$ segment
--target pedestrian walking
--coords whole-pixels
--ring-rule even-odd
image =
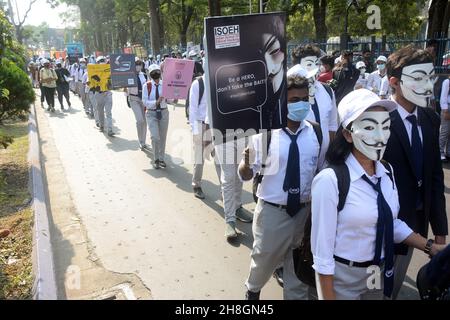
[[[386,75],[386,68],[387,58],[382,55],[377,58],[376,63],[377,70],[373,72],[369,75],[367,85],[367,89],[372,91],[377,94],[380,95],[382,80]]]
[[[169,123],[169,113],[163,91],[163,84],[161,80],[161,71],[159,65],[154,64],[149,66],[149,73],[151,80],[143,87],[143,102],[146,109],[146,116],[151,138],[154,157],[152,164],[155,169],[166,168],[165,156],[166,142]]]
[[[64,110],[63,97],[66,101],[69,109],[71,107],[70,98],[69,82],[68,81],[70,77],[70,73],[67,69],[63,67],[61,61],[57,61],[56,66],[57,67],[55,71],[57,75],[58,79],[57,80],[57,90],[58,100],[60,104],[61,110]]]
[[[410,45],[397,51],[390,55],[386,67],[390,85],[394,92],[392,99],[397,103],[397,109],[391,113],[391,134],[384,157],[392,166],[395,174],[395,179],[398,190],[400,205],[399,218],[405,222],[415,232],[427,238],[429,225],[431,225],[435,243],[440,244],[445,244],[448,228],[445,198],[444,176],[441,161],[439,143],[439,131],[440,119],[433,109],[427,107],[432,96],[436,78],[432,56],[425,50],[417,49]],[[396,248],[395,279],[393,297],[396,298],[400,290],[412,257],[413,248],[401,245]]]
[[[126,93],[128,106],[132,109],[136,120],[136,126],[139,145],[142,152],[151,148],[146,144],[147,128],[147,124],[145,112],[145,106],[143,100],[143,89],[146,85],[148,80],[146,75],[143,71],[144,65],[143,61],[136,57],[135,62],[136,66],[137,86],[133,87],[127,88]]]
[[[394,266],[394,243],[400,243],[423,250],[428,254],[434,255],[445,246],[428,243],[426,239],[413,231],[407,224],[398,218],[400,206],[394,175],[395,171],[388,162],[381,162],[390,134],[390,112],[397,108],[396,102],[389,100],[380,100],[376,94],[366,89],[359,89],[346,96],[339,105],[339,116],[341,123],[337,136],[328,150],[327,157],[330,167],[319,173],[312,183],[312,216],[311,245],[319,299],[332,300],[379,300],[392,295],[396,270]]]
[[[106,131],[108,136],[113,137],[115,134],[113,130],[112,107],[113,106],[112,93],[109,89],[105,91],[100,91],[95,93],[97,111],[99,124],[99,131],[102,132]],[[103,56],[99,56],[96,60],[97,64],[107,64],[107,58]]]
[[[55,110],[54,106],[55,102],[55,91],[57,86],[56,81],[58,78],[55,70],[50,68],[50,61],[45,59],[42,63],[44,67],[40,71],[40,80],[42,91],[44,95],[48,105],[48,111],[54,112]]]

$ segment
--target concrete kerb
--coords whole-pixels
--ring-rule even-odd
[[[48,200],[44,185],[44,174],[41,159],[38,128],[35,105],[33,103],[29,117],[29,151],[28,158],[30,165],[31,188],[33,203],[34,220],[33,233],[33,270],[34,274],[33,299],[38,300],[57,300],[57,289],[51,240],[49,219],[48,215],[49,213],[47,204]]]

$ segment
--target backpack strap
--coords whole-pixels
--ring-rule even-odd
[[[323,86],[327,92],[330,97],[330,98],[333,102],[333,90],[328,84],[322,83]]]
[[[342,211],[345,205],[346,199],[349,191],[350,185],[350,175],[349,170],[346,164],[344,163],[345,164],[335,165],[329,165],[329,168],[333,169],[334,172],[337,178],[337,182],[339,195],[339,200],[337,208],[338,212]]]
[[[312,126],[316,135],[320,148],[319,154],[320,154],[322,146],[323,140],[323,133],[321,127],[319,123],[313,121],[307,120]]]

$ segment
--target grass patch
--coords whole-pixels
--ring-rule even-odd
[[[33,213],[30,205],[31,197],[28,190],[29,166],[27,158],[29,145],[28,140],[28,129],[27,122],[7,123],[0,127],[1,133],[14,137],[14,142],[5,150],[0,148],[0,229],[9,229],[12,234],[0,240],[0,299],[30,299],[32,294],[33,277],[32,272],[32,233]]]

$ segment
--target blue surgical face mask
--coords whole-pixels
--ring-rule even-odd
[[[385,69],[386,65],[384,64],[378,64],[377,67],[378,70],[383,71]]]
[[[296,122],[300,122],[304,120],[308,115],[311,109],[311,105],[309,102],[305,101],[300,101],[298,102],[292,103],[288,103],[288,119],[289,119]]]

